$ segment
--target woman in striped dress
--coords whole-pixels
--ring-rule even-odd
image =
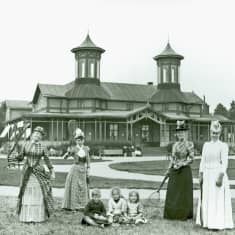
[[[78,127],[74,133],[74,137],[76,145],[68,148],[68,153],[65,158],[65,159],[70,156],[74,158],[74,163],[68,174],[66,178],[64,198],[62,204],[62,209],[75,210],[83,210],[88,202],[89,195],[88,182],[90,167],[89,149],[88,146],[84,146],[84,134]]]
[[[53,210],[53,203],[51,183],[51,179],[55,179],[55,174],[47,153],[48,153],[46,149],[41,142],[42,138],[45,133],[42,127],[39,126],[34,129],[30,141],[26,142],[20,154],[16,158],[20,161],[25,158],[25,163],[23,168],[23,172],[21,182],[19,196],[18,194],[17,212],[19,216],[19,220],[22,222],[42,222],[46,220],[51,214]],[[42,157],[50,172],[49,174],[46,172],[44,167],[41,163]]]

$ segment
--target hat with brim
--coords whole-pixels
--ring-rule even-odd
[[[188,129],[187,124],[186,126],[185,121],[178,120],[176,124],[176,131],[187,131]]]
[[[38,126],[34,128],[33,132],[37,132],[41,133],[42,136],[46,135],[45,134],[44,128],[40,126]]]
[[[211,121],[210,130],[212,132],[216,133],[220,133],[222,129],[220,122],[217,120],[213,121]]]
[[[79,128],[77,128],[74,132],[74,139],[84,139],[84,132]]]

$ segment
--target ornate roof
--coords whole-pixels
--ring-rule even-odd
[[[168,42],[164,50],[158,55],[153,58],[156,60],[157,60],[161,58],[166,58],[171,57],[181,59],[185,58],[183,56],[175,52],[172,48],[169,42]]]
[[[81,44],[81,45],[77,47],[72,49],[71,51],[75,53],[76,52],[80,50],[87,49],[92,50],[96,50],[101,52],[102,54],[105,50],[95,45],[95,44],[91,39],[88,33],[85,39]]]

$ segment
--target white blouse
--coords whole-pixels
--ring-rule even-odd
[[[204,172],[205,170],[212,169],[217,169],[222,173],[226,173],[227,168],[228,164],[228,145],[225,143],[218,140],[219,141],[215,141],[205,142],[203,146],[201,163],[200,164],[199,172]]]

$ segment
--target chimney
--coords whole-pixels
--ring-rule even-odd
[[[153,86],[153,82],[147,82],[147,85]]]

